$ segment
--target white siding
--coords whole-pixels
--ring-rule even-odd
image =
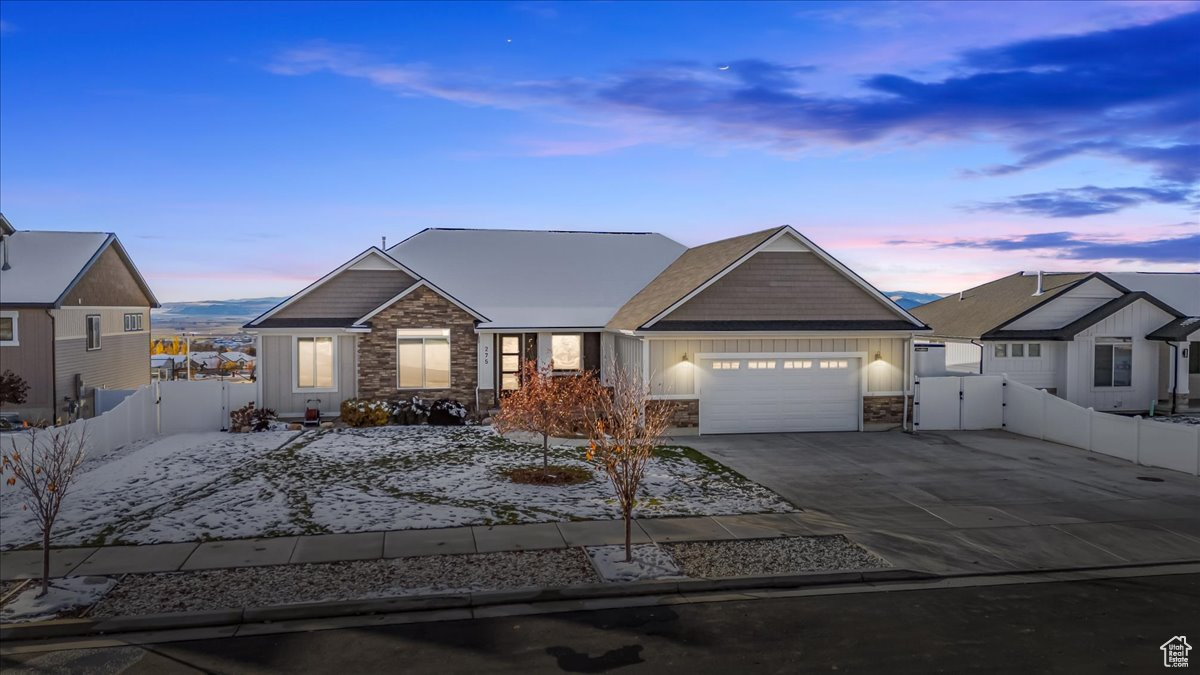
[[[690,339],[650,339],[651,391],[654,395],[683,396],[695,394],[695,353],[754,352],[863,352],[867,354],[867,394],[896,393],[904,390],[903,373],[905,338],[899,338],[771,338]],[[686,352],[689,362],[682,361]],[[881,359],[873,358],[878,353]]]
[[[634,377],[641,377],[642,371],[642,339],[623,335],[614,334],[615,352],[616,365],[627,373]]]
[[[1058,389],[1059,383],[1058,375],[1063,344],[1050,341],[1026,341],[1022,340],[1009,342],[983,342],[984,375],[1008,375],[1011,379],[1039,389]],[[1011,357],[1013,344],[1022,344],[1027,355],[1030,343],[1041,345],[1041,357]],[[1000,358],[995,357],[995,344],[1005,344],[1008,357]]]
[[[1143,337],[1173,317],[1145,300],[1139,300],[1081,333],[1067,347],[1068,375],[1068,400],[1085,407],[1093,407],[1097,410],[1145,410],[1158,395],[1159,357],[1159,344]],[[1131,337],[1133,347],[1132,386],[1112,388],[1093,386],[1094,343],[1097,337]]]
[[[1004,326],[1004,330],[1036,330],[1060,328],[1068,324],[1109,301],[1120,296],[1121,292],[1104,282],[1097,279],[1093,279],[1072,290],[1055,297],[1038,309]]]
[[[980,374],[981,347],[970,342],[946,341],[946,370],[955,373],[965,373]]]

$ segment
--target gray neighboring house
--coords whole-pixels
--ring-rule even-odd
[[[794,229],[785,225],[689,248],[659,234],[463,229],[426,229],[386,250],[371,247],[244,326],[258,337],[258,402],[289,416],[301,413],[307,400],[320,398],[323,411],[335,414],[341,401],[351,398],[453,398],[483,411],[496,406],[505,392],[521,387],[521,367],[529,361],[566,373],[597,369],[602,379],[616,367],[648,380],[652,396],[673,409],[675,429],[704,433],[851,430],[901,423],[912,382],[911,340],[928,327]]]
[[[1165,402],[1167,409],[1187,409],[1196,401],[1191,393],[1200,391],[1200,273],[1065,273],[1019,272],[912,309],[913,314],[930,325],[934,338],[945,343],[946,364],[949,371],[993,375],[1007,374],[1011,379],[1046,390],[1076,404],[1098,410],[1140,412]]]
[[[25,404],[3,406],[3,412],[14,412],[31,421],[93,416],[96,388],[129,389],[150,383],[150,309],[161,306],[116,236],[108,232],[18,231],[0,214],[0,371],[10,370],[24,378],[30,386]]]

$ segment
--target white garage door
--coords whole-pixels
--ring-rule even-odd
[[[855,356],[809,357],[766,357],[701,359],[700,430],[702,434],[811,431],[858,431],[861,414],[860,384],[861,380],[861,359]]]

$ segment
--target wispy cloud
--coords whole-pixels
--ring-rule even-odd
[[[893,240],[890,244],[942,248],[979,249],[1001,252],[1033,252],[1056,258],[1074,260],[1135,262],[1197,265],[1200,260],[1200,233],[1178,237],[1134,240],[1111,238],[1092,238],[1064,231],[989,238],[958,239],[950,241]]]
[[[1108,214],[1150,203],[1161,204],[1194,204],[1194,194],[1190,188],[1173,186],[1155,187],[1127,187],[1105,188],[1093,186],[1080,187],[1017,195],[998,201],[979,203],[967,206],[967,210],[975,210],[1014,213],[1055,218],[1072,218]]]

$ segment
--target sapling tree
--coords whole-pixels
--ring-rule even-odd
[[[542,440],[543,470],[548,468],[549,438],[573,433],[587,424],[588,410],[594,407],[594,401],[601,390],[593,373],[555,375],[549,365],[540,368],[531,360],[523,367],[521,387],[505,395],[501,402],[501,410],[493,418],[493,424],[499,432],[522,431],[539,434]]]
[[[605,472],[615,493],[625,527],[626,562],[632,561],[631,527],[633,510],[637,504],[637,497],[646,468],[660,439],[670,423],[671,411],[663,402],[650,399],[649,385],[642,378],[619,367],[610,368],[607,384],[610,390],[605,396],[598,397],[589,410],[589,443],[586,458]]]
[[[31,429],[27,432],[11,435],[9,452],[0,456],[0,473],[9,475],[5,482],[8,487],[18,487],[26,494],[22,509],[32,511],[42,535],[42,582],[39,597],[44,596],[49,590],[50,544],[52,530],[63,503],[70,491],[78,468],[83,460],[86,448],[86,434],[81,431],[77,433],[70,426],[47,430]],[[28,439],[28,446],[18,443],[18,436]]]

